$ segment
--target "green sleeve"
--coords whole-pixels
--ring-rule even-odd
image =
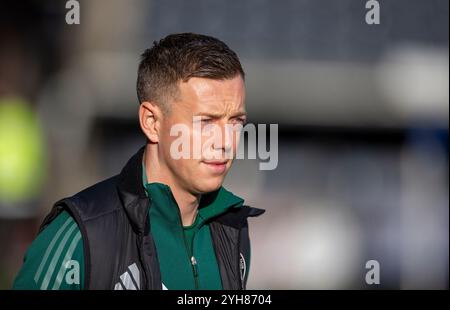
[[[25,255],[23,264],[13,284],[13,289],[22,290],[78,290],[83,289],[84,267],[83,244],[80,231],[74,219],[64,210],[39,234],[29,247]]]

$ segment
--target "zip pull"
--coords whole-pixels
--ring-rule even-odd
[[[193,267],[194,275],[196,278],[198,274],[197,269],[197,262],[194,256],[192,256],[191,259],[191,263]]]

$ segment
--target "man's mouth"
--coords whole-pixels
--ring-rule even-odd
[[[202,163],[208,166],[212,171],[216,173],[221,174],[224,172],[225,172],[228,161],[226,160],[209,160],[207,161],[202,161]]]

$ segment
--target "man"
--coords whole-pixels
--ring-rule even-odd
[[[247,217],[261,215],[264,210],[243,206],[244,201],[221,186],[236,153],[238,140],[228,125],[242,125],[246,122],[244,72],[237,56],[227,45],[213,37],[189,33],[168,35],[144,52],[138,71],[137,93],[140,104],[139,113],[140,126],[147,139],[146,144],[127,163],[120,174],[96,184],[71,197],[58,201],[44,221],[39,234],[26,253],[23,266],[13,285],[17,289],[245,289],[250,261],[250,246]],[[200,156],[176,157],[178,137],[170,133],[173,128],[180,125],[187,129],[185,138],[189,143],[201,145]],[[201,139],[211,134],[208,128],[220,129],[212,140]]]

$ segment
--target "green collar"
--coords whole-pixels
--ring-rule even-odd
[[[203,195],[201,199],[198,211],[198,215],[193,225],[184,228],[190,228],[193,226],[199,227],[207,221],[221,214],[225,213],[228,209],[242,207],[244,200],[230,192],[222,186],[214,192]],[[181,225],[181,217],[178,205],[168,185],[156,182],[147,183],[147,177],[145,167],[143,162],[142,167],[142,180],[147,196],[152,197],[154,205],[165,220],[171,224],[176,224]]]

